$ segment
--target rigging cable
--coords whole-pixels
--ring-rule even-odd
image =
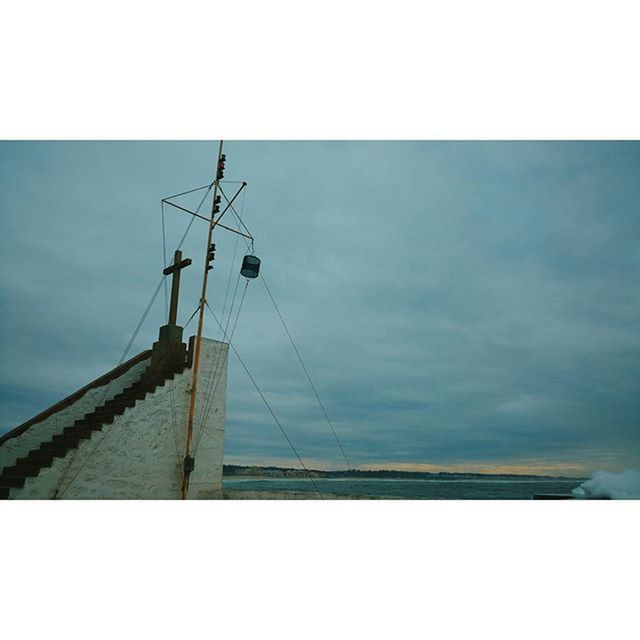
[[[242,220],[235,209],[235,208],[222,189],[222,187],[219,187],[220,191],[227,202],[227,205],[232,211],[235,215],[236,218],[245,230],[250,237],[253,237],[251,233]]]
[[[184,195],[198,191],[206,188],[207,190],[197,207],[195,213],[198,214],[202,206],[208,195],[214,183],[178,194],[177,194],[166,199],[161,200],[162,226],[163,248],[163,268],[167,268],[166,246],[165,221],[164,210],[164,204],[166,200]],[[188,233],[195,218],[193,216],[183,235],[178,245],[177,250],[180,249]],[[165,278],[164,286],[164,290],[166,313],[166,318],[168,322],[169,311],[166,279]]]
[[[204,408],[199,428],[194,447],[193,453],[194,457],[203,435],[206,425],[221,378],[224,368],[224,364],[221,350],[219,350],[214,373],[210,381],[208,391],[203,403]],[[228,336],[229,344],[233,339],[237,324],[242,307],[249,282],[247,279],[233,325],[231,332]],[[224,331],[227,336],[228,325]]]
[[[196,218],[197,217],[193,216],[192,217],[183,234],[180,241],[177,246],[176,250],[180,250],[184,241],[190,230],[192,225]],[[213,186],[213,183],[207,186],[207,191],[201,200],[197,208],[196,207],[196,215],[199,211],[210,192]],[[201,190],[206,187],[200,187]]]
[[[126,347],[119,361],[117,367],[123,363],[141,328],[167,276],[163,276],[151,298]],[[78,470],[59,497],[61,498],[85,465],[97,447],[104,439],[108,433],[117,421],[117,416],[104,434],[104,437],[98,442],[85,461]],[[64,472],[61,477],[54,495],[54,499],[58,497],[60,490],[69,470],[73,463],[79,451],[80,447],[77,446],[74,451]],[[96,408],[101,406],[113,382],[112,380],[104,391]]]
[[[221,318],[224,323],[224,318],[230,287],[237,250],[239,240],[240,236],[236,234],[234,246],[234,250],[230,268],[225,297]],[[243,211],[245,202],[246,190],[247,189],[243,190],[241,208],[241,214]]]
[[[277,425],[303,468],[306,472],[317,493],[323,500],[324,497],[309,470],[304,463],[301,457],[268,402],[260,388],[236,349],[232,342],[226,336],[229,344],[254,386]],[[222,327],[215,314],[208,303],[205,303],[220,328]]]
[[[180,467],[182,457],[180,451],[177,421],[176,416],[174,391],[175,385],[175,380],[174,378],[168,382],[172,421],[172,427],[175,443],[177,460],[176,464]],[[212,183],[201,187],[183,192],[170,197],[173,198],[199,191],[206,188],[207,189],[196,209],[195,213],[198,214],[203,204],[207,198],[214,184]],[[161,200],[162,222],[163,250],[164,268],[167,267],[165,226],[164,217],[164,205],[165,199]],[[180,249],[195,219],[193,215],[178,245],[177,251]],[[168,323],[169,315],[169,311],[167,293],[167,280],[165,276],[164,286],[166,313],[166,320]],[[190,321],[198,310],[199,306],[189,320]]]
[[[161,215],[162,229],[163,251],[163,269],[167,266],[166,249],[165,219],[164,206],[164,201],[161,201]],[[164,282],[164,289],[165,311],[165,322],[168,322],[169,314],[169,308],[167,286],[167,281],[165,277]]]
[[[305,365],[298,349],[279,309],[263,275],[260,273],[260,278],[264,286],[289,339],[300,363],[308,381],[314,393],[338,446],[347,465],[348,470],[353,468],[351,463],[337,434],[324,405]],[[231,203],[229,203],[231,210],[235,217],[241,224],[248,231],[241,218]],[[248,250],[253,250],[253,242],[250,244],[245,238],[245,243]],[[224,198],[229,202],[223,191]]]
[[[171,426],[174,443],[176,451],[176,465],[179,471],[181,463],[181,457],[178,430],[176,417],[176,413],[174,393],[174,380],[171,380],[168,385],[170,394],[169,400],[171,411]],[[161,201],[162,223],[163,253],[163,265],[167,267],[166,250],[165,219],[164,214],[164,201]],[[167,278],[165,275],[164,282],[164,292],[166,315],[165,322],[168,323],[169,319],[169,308],[167,292]]]
[[[183,192],[166,197],[163,199],[167,201],[169,200],[202,190],[203,189],[208,189],[208,191],[213,187],[213,183],[208,183],[208,184]]]
[[[224,363],[223,365],[222,351],[219,350],[217,356],[211,366],[210,378],[203,404],[204,409],[202,413],[193,453],[194,456],[204,431],[205,427],[222,374]],[[225,324],[225,312],[227,304],[231,281],[234,270],[235,258],[237,250],[239,235],[236,235],[236,241],[234,247],[234,252],[230,267],[222,314],[221,318],[224,325],[224,332],[228,333],[229,324],[232,316],[241,275],[239,270],[227,319]],[[235,319],[233,329],[230,335],[232,340],[237,323],[248,284],[248,279],[247,281]],[[243,191],[243,195],[241,207],[241,213],[244,209],[246,191]],[[219,340],[221,337],[220,328],[218,332]]]
[[[222,352],[219,350],[217,355],[211,366],[211,377],[208,385],[203,404],[206,409],[202,412],[201,421],[198,428],[199,432],[197,437],[198,443],[202,436],[208,416],[210,407],[218,385],[219,380],[222,374],[223,364]],[[238,276],[227,321],[222,332],[227,336],[231,315],[235,302],[239,282],[240,274]],[[237,322],[246,290],[246,285],[243,293],[242,300],[237,312],[234,328]],[[195,452],[196,447],[194,447],[194,456]],[[216,382],[216,376],[218,379]]]
[[[179,470],[180,470],[183,457],[180,450],[179,437],[177,431],[177,425],[174,394],[173,396],[174,389],[173,384],[175,380],[169,382],[170,388],[170,398],[172,414],[174,436],[177,456],[177,461],[176,463]],[[186,329],[200,309],[200,305],[198,305],[182,329]]]
[[[312,389],[321,408],[326,420],[329,425],[338,446],[347,464],[347,470],[353,469],[347,455],[339,439],[323,403],[304,363],[297,347],[286,324],[284,319],[262,274],[260,277],[277,313],[305,374]]]
[[[193,319],[200,308],[200,305],[198,305],[192,314],[187,322],[184,326],[183,329],[186,329],[187,327]]]

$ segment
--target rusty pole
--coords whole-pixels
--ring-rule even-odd
[[[223,143],[221,139],[219,146],[216,167],[216,178],[214,184],[213,200],[206,247],[202,288],[200,302],[198,326],[195,344],[195,350],[193,362],[193,375],[190,394],[191,393],[187,429],[186,453],[184,463],[182,490],[182,499],[188,499],[189,477],[193,467],[192,448],[194,414],[197,389],[198,373],[203,323],[206,300],[206,292],[209,267],[208,255],[211,242],[214,224],[214,210],[219,181],[217,175],[218,168],[222,154]]]

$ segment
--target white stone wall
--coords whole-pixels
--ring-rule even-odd
[[[203,339],[200,357],[199,375],[194,426],[195,467],[190,477],[190,498],[205,498],[220,497],[222,489],[222,480],[226,407],[227,370],[228,362],[228,344],[206,339]],[[209,409],[206,413],[205,400],[209,398]]]
[[[18,459],[26,456],[31,451],[38,448],[43,442],[50,441],[53,436],[61,433],[65,427],[73,425],[75,421],[92,412],[100,402],[105,402],[121,392],[127,387],[139,380],[144,370],[148,367],[150,361],[148,358],[136,364],[121,376],[104,385],[89,390],[73,404],[53,414],[42,421],[30,426],[25,432],[10,439],[0,446],[0,470],[15,463]]]
[[[58,496],[64,499],[177,499],[181,497],[182,468],[185,451],[186,431],[192,374],[192,370],[187,370],[130,407],[110,425],[95,433],[62,459],[55,459],[51,467],[42,470],[37,477],[27,479],[24,488],[11,490],[11,499],[52,499],[59,487]],[[221,494],[228,345],[203,338],[194,428],[195,465],[190,484],[189,498],[214,498]],[[202,430],[201,426],[205,415],[205,398],[214,397]],[[214,375],[220,382],[212,384]],[[211,391],[215,386],[217,390],[213,396]]]

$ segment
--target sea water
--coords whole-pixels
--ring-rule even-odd
[[[408,499],[495,499],[500,500],[531,499],[534,494],[569,494],[582,483],[582,479],[533,479],[514,480],[482,479],[336,479],[317,478],[315,484],[321,493],[343,495]],[[285,478],[231,478],[222,480],[224,489],[236,491],[301,492],[317,493],[316,488],[309,479]]]

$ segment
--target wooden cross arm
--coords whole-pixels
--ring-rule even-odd
[[[181,261],[180,263],[172,265],[164,269],[163,272],[164,275],[171,275],[174,271],[179,270],[188,266],[192,263],[191,259],[186,259]]]

